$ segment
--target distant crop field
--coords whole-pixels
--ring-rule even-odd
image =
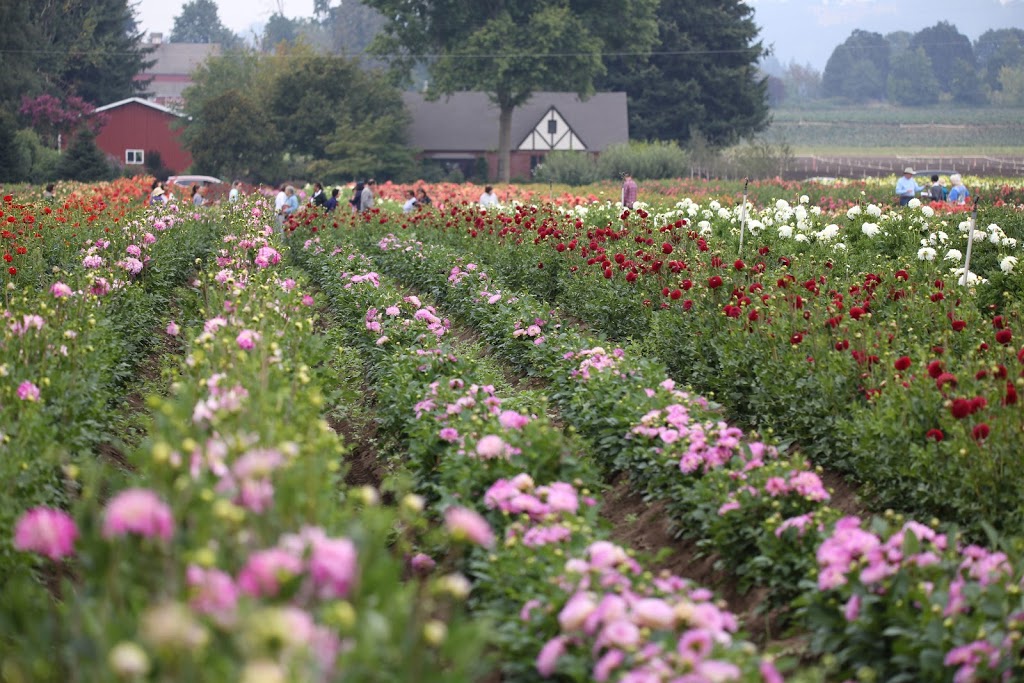
[[[1024,149],[1024,108],[985,108],[977,109],[950,107],[908,108],[885,107],[773,109],[773,123],[764,135],[769,142],[788,144],[796,154],[837,153],[856,154],[860,149],[866,154],[922,154],[939,155],[955,150],[960,154],[1004,154],[1019,155]]]

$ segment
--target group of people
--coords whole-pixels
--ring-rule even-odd
[[[947,202],[961,205],[966,204],[967,200],[970,195],[969,191],[963,183],[961,175],[957,173],[950,174],[949,179],[951,187],[947,189],[942,183],[938,174],[931,174],[931,184],[927,186],[920,185],[914,180],[915,172],[912,167],[906,167],[902,177],[898,179],[895,189],[895,193],[898,198],[900,206],[905,206],[920,193],[925,194],[929,201],[940,202]]]

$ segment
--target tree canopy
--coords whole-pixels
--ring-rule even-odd
[[[767,80],[758,74],[756,65],[767,52],[757,38],[758,31],[750,6],[738,0],[727,0],[717,3],[704,3],[697,0],[662,0],[656,8],[658,40],[650,53],[619,70],[610,65],[608,75],[598,80],[602,88],[625,90],[629,96],[630,114],[630,136],[635,139],[689,141],[692,133],[699,131],[704,141],[716,147],[726,145],[764,129],[768,124]]]
[[[444,0],[427,4],[416,0],[365,0],[387,18],[382,31],[375,40],[371,49],[407,77],[417,63],[427,63],[431,79],[428,97],[465,90],[486,92],[499,109],[499,175],[502,180],[509,180],[510,137],[512,112],[539,90],[571,90],[585,96],[593,92],[595,79],[606,72],[602,54],[607,45],[621,44],[620,27],[610,17],[630,17],[651,10],[654,4],[647,0],[603,0],[596,2],[561,0],[507,0],[482,4],[477,0]],[[630,36],[634,51],[646,51],[655,38],[654,31]]]
[[[223,48],[228,49],[241,46],[242,42],[240,38],[229,29],[223,25],[219,16],[217,5],[211,0],[191,0],[182,6],[181,13],[174,18],[174,24],[169,39],[172,43],[187,43],[220,44]]]
[[[318,52],[301,43],[293,47],[281,46],[272,54],[239,50],[208,60],[194,75],[194,85],[185,91],[185,108],[191,119],[183,133],[183,141],[205,172],[270,180],[286,172],[312,173],[326,180],[349,180],[354,173],[390,177],[403,172],[413,160],[403,138],[409,124],[399,92],[375,73],[363,71],[357,61]]]
[[[887,92],[891,48],[889,42],[880,34],[857,29],[853,31],[850,37],[835,49],[827,62],[822,77],[822,89],[825,96],[841,98],[856,102],[885,99]]]

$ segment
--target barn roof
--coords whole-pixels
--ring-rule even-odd
[[[404,93],[403,98],[412,118],[408,141],[411,147],[427,151],[476,152],[498,149],[499,108],[482,92],[459,92],[435,101],[428,101],[422,93]],[[527,103],[515,109],[512,118],[511,144],[515,149],[554,107],[589,151],[601,151],[614,144],[628,142],[628,118],[625,92],[596,93],[585,100],[570,92],[536,92]]]
[[[142,98],[132,97],[102,106],[95,109],[94,112],[102,112],[111,110],[131,103],[135,103],[152,108],[158,111],[180,117],[183,115],[157,103]]]

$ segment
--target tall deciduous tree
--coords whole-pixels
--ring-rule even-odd
[[[768,53],[757,38],[758,32],[750,6],[739,0],[723,0],[714,4],[694,0],[662,0],[657,8],[658,41],[650,54],[635,68],[623,72],[613,71],[610,65],[608,76],[600,81],[602,88],[623,89],[629,94],[631,138],[689,141],[692,131],[700,131],[703,141],[717,147],[729,144],[764,129],[770,120],[766,94],[767,82],[756,65]]]
[[[923,48],[919,47],[893,56],[887,81],[888,98],[892,103],[911,106],[935,104],[939,98],[939,85],[933,74],[932,66],[928,57]]]
[[[886,99],[891,49],[890,43],[880,34],[857,29],[853,31],[849,38],[834,49],[827,63],[822,76],[822,87],[824,96],[847,99],[856,102],[872,100],[882,100]]]
[[[223,25],[219,16],[217,5],[211,0],[192,0],[183,5],[180,14],[175,17],[169,41],[175,43],[201,43],[205,44],[216,43],[227,49],[239,47],[243,41],[229,29]]]
[[[1000,80],[1000,70],[1004,67],[1024,67],[1024,29],[1018,28],[1004,28],[1006,29],[989,30],[979,36],[974,45],[974,51],[977,61],[980,74],[990,89],[995,90],[1001,89]]]
[[[266,180],[280,158],[281,139],[268,114],[246,93],[237,89],[231,88],[204,100],[193,117],[193,122],[182,132],[182,140],[192,155],[195,166],[207,172],[230,177],[245,177]]]
[[[602,33],[612,28],[604,14],[610,1],[536,0],[496,0],[482,3],[477,0],[443,0],[427,3],[420,0],[369,0],[365,3],[379,10],[388,20],[372,49],[405,74],[417,63],[428,63],[431,79],[430,97],[465,90],[486,92],[499,109],[499,177],[506,181],[510,178],[511,122],[515,108],[525,103],[538,90],[570,90],[585,96],[594,90],[594,79],[606,71],[601,57],[607,41],[620,41],[622,37]],[[620,0],[615,16],[626,16],[651,4],[642,0]],[[633,50],[644,52],[654,40],[654,35],[632,35]]]
[[[971,42],[967,37],[959,32],[955,26],[945,21],[940,21],[934,26],[923,29],[915,34],[910,43],[911,50],[922,49],[930,61],[931,70],[940,89],[947,93],[951,92],[951,84],[958,67],[958,62],[962,62],[961,68],[965,68],[970,72],[974,72],[976,62]]]

